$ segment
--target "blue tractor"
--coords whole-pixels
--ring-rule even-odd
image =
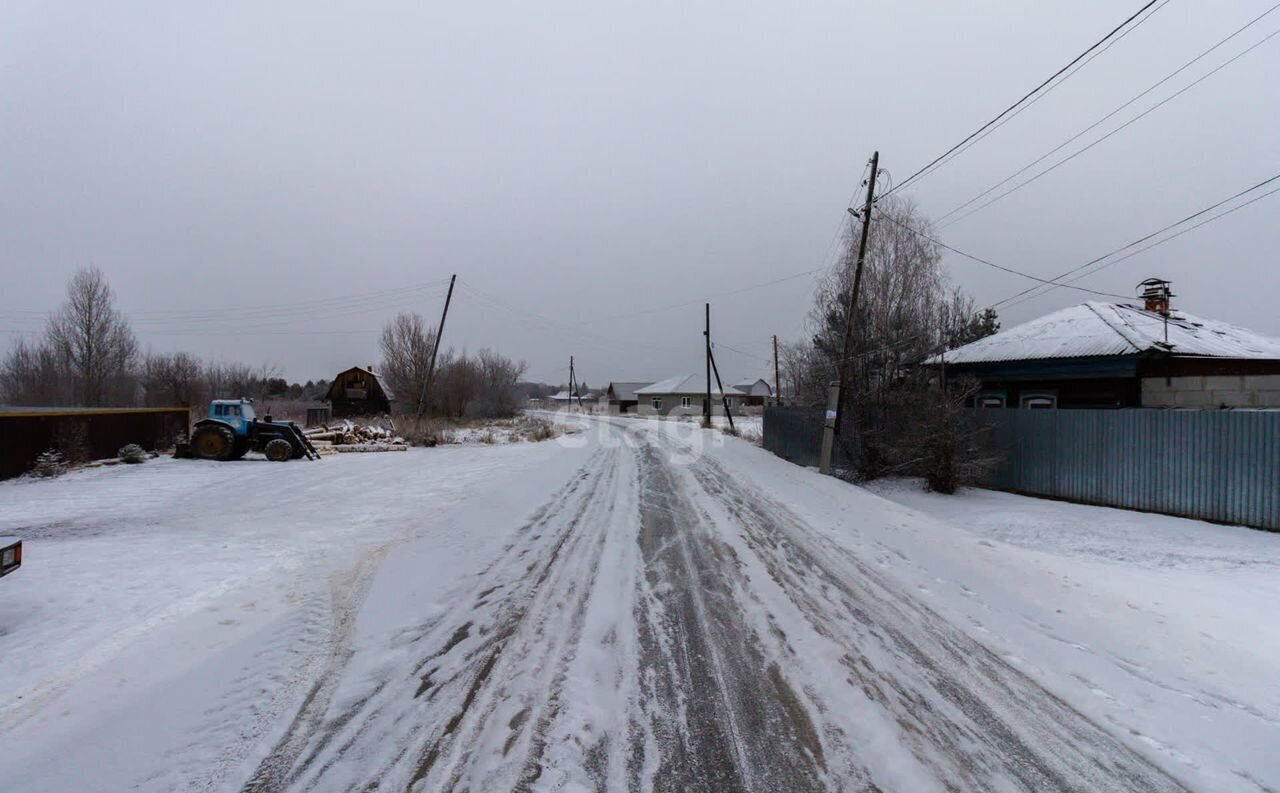
[[[269,414],[262,420],[257,419],[251,399],[215,400],[210,403],[207,417],[195,422],[190,439],[190,454],[196,458],[223,461],[239,459],[249,451],[262,452],[269,460],[281,462],[299,458],[318,459],[319,454],[294,422],[274,422]]]

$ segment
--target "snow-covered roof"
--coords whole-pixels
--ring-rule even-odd
[[[636,391],[651,384],[651,381],[624,382],[615,381],[610,383],[608,387],[613,393],[613,399],[621,401],[636,401]]]
[[[553,400],[563,401],[567,401],[573,398],[568,390],[562,390],[548,397]]]
[[[707,390],[705,376],[690,374],[677,376],[660,381],[636,390],[636,394],[643,395],[686,394],[692,395],[699,394],[705,395]],[[730,386],[725,388],[725,396],[744,396],[742,392]],[[713,387],[711,393],[716,396],[721,393],[719,389]]]
[[[768,396],[772,395],[773,391],[771,384],[762,378],[753,380],[749,380],[738,383],[732,387],[746,394],[760,396]]]
[[[1176,310],[1169,313],[1166,344],[1164,316],[1132,305],[1103,303],[1092,301],[1055,312],[930,358],[925,362],[955,364],[1107,356],[1125,356],[1148,352],[1162,352],[1173,355],[1254,359],[1280,359],[1280,340],[1220,321],[1204,319]]]

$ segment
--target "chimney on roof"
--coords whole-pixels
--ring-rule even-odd
[[[1170,310],[1170,300],[1174,296],[1171,290],[1171,282],[1156,278],[1148,278],[1138,285],[1139,293],[1144,301],[1144,307],[1146,311],[1167,316]]]

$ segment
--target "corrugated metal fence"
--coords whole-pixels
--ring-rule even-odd
[[[1005,410],[973,411],[974,420],[993,426],[990,444],[1005,456],[986,484],[993,488],[1095,504],[1128,508],[1280,530],[1280,412],[1236,411],[1116,410]],[[763,445],[775,454],[802,465],[817,465],[822,436],[822,409],[773,407],[765,409]]]
[[[762,444],[765,449],[784,459],[803,466],[818,466],[820,457],[825,418],[825,409],[820,407],[765,406],[764,411]],[[833,453],[833,463],[837,468],[842,467],[848,456],[842,448],[837,447]]]
[[[1006,455],[988,483],[991,487],[1088,503],[1137,509],[1280,530],[1280,412],[1132,410],[976,410],[974,419],[993,426],[992,445]]]

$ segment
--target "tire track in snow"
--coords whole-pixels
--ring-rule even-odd
[[[732,549],[720,542],[686,493],[670,459],[651,443],[642,440],[640,546],[645,572],[638,612],[641,693],[632,731],[632,791],[705,791],[709,793],[828,790],[823,749],[808,714],[777,666],[769,662],[761,644],[778,640],[758,633],[742,611],[741,574]]]
[[[362,681],[363,693],[339,701],[334,690],[345,669],[331,670],[245,787],[244,793],[297,790],[506,790],[527,788],[540,775],[543,738],[556,713],[559,687],[577,634],[604,539],[619,457],[602,448],[520,529],[500,557],[450,600],[463,606],[402,632],[396,642],[400,660],[386,677]]]
[[[922,766],[948,790],[1123,791],[1184,791],[1178,782],[881,575],[844,548],[818,534],[783,505],[738,481],[705,455],[689,466],[691,477],[719,505],[777,585],[804,615],[809,631],[843,649],[840,674],[900,727],[901,737]]]

